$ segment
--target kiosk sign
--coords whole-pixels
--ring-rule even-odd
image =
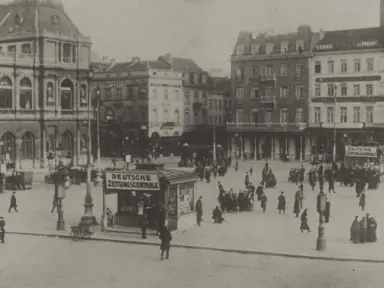
[[[159,177],[157,173],[146,173],[124,172],[106,172],[106,188],[112,190],[124,190],[147,191],[156,191],[160,190]]]
[[[345,156],[350,157],[354,157],[373,158],[377,158],[377,148],[375,147],[355,146],[345,146]]]

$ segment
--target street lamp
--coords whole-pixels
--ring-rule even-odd
[[[316,250],[319,251],[324,251],[326,248],[326,240],[324,234],[324,215],[326,204],[326,197],[324,193],[319,193],[318,197],[319,205],[319,217],[318,236],[316,246]]]
[[[61,164],[56,169],[54,176],[55,192],[55,197],[56,195],[58,201],[57,206],[58,219],[57,222],[57,230],[65,230],[64,214],[62,202],[66,195],[66,191],[70,188],[70,179],[68,175],[67,174],[66,167]]]
[[[88,131],[87,140],[88,144],[87,155],[87,181],[85,201],[84,206],[85,210],[84,214],[81,219],[80,223],[81,225],[89,228],[91,225],[96,224],[96,220],[93,214],[92,207],[93,209],[93,201],[91,193],[91,168],[92,170],[91,159],[92,156],[91,151],[92,147],[91,140],[91,102],[90,87],[90,83],[94,75],[92,67],[90,67],[88,75]]]
[[[97,137],[97,171],[95,183],[95,186],[99,186],[101,184],[102,180],[101,176],[100,151],[100,100],[101,102],[100,95],[100,88],[101,87],[97,86],[96,91],[97,110],[96,117],[97,123],[96,127]],[[104,216],[104,211],[103,214]]]

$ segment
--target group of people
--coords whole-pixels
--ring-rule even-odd
[[[356,216],[350,228],[350,241],[351,241],[356,244],[357,243],[377,242],[377,235],[376,233],[378,224],[374,218],[375,217],[370,217],[370,214],[366,214],[359,222],[359,216]]]

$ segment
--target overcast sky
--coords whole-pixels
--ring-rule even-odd
[[[93,50],[100,56],[109,56],[121,60],[128,60],[135,55],[144,59],[155,59],[160,55],[168,52],[176,56],[192,58],[203,68],[228,68],[230,55],[233,49],[237,35],[242,30],[257,31],[271,29],[286,31],[295,31],[299,24],[309,24],[315,32],[320,29],[331,30],[377,26],[379,25],[379,0],[106,0],[63,0],[65,10],[84,35],[91,36],[93,43]]]

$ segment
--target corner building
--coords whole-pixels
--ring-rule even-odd
[[[309,117],[310,137],[314,147],[314,153],[322,146],[329,151],[332,151],[334,127],[336,127],[336,145],[338,158],[343,157],[344,143],[359,144],[372,140],[384,143],[384,60],[384,27],[369,28],[337,31],[320,31],[320,38],[313,51],[313,56],[310,60],[310,69],[309,76],[310,86]]]
[[[87,129],[83,122],[87,119],[88,91],[88,81],[91,45],[90,37],[83,36],[66,14],[60,1],[48,0],[16,0],[9,4],[0,6],[0,139],[0,147],[1,155],[8,163],[12,163],[17,168],[44,167],[47,163],[47,152],[57,150],[67,157],[71,157],[74,164],[80,164],[85,147],[85,142]]]
[[[235,121],[227,124],[232,156],[241,157],[245,155],[248,159],[281,159],[282,155],[287,154],[291,160],[304,160],[310,158],[311,148],[308,135],[306,134],[308,111],[308,63],[311,49],[317,41],[309,26],[300,26],[296,32],[285,34],[269,36],[265,34],[259,34],[255,39],[250,32],[240,32],[231,58],[232,98],[232,111]]]

